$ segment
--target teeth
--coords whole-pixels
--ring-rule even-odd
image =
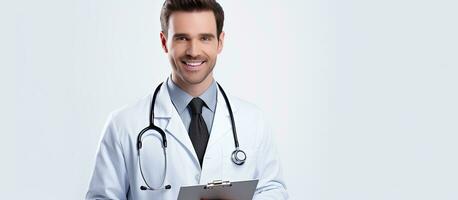
[[[186,62],[187,65],[194,66],[198,66],[202,64],[204,62],[202,61],[198,62]]]

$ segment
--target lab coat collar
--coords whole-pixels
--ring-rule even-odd
[[[168,91],[166,82],[164,82],[161,87],[159,92],[158,93],[155,105],[155,118],[171,118],[173,113],[177,112],[176,111],[176,110],[172,103],[170,99],[170,95]],[[229,114],[224,98],[221,93],[221,92],[218,87],[217,96],[216,111],[225,116],[229,116]],[[233,105],[232,104],[234,103],[232,102],[230,97],[228,96],[230,102],[234,113],[237,111],[237,107]]]
[[[169,140],[173,138],[177,140],[180,144],[184,146],[189,155],[193,157],[195,162],[196,166],[199,166],[199,162],[198,160],[191,141],[188,135],[188,133],[182,122],[182,121],[170,98],[170,95],[168,91],[166,82],[164,82],[161,87],[156,99],[155,106],[155,110],[156,110],[154,118],[156,124],[158,124],[166,133]]]
[[[199,166],[199,162],[193,146],[191,141],[188,135],[188,132],[183,124],[181,118],[172,103],[170,99],[170,95],[168,91],[166,83],[164,83],[161,87],[156,99],[155,108],[155,120],[164,119],[168,119],[168,121],[162,126],[168,133],[174,137],[184,146],[185,146],[189,154],[193,155],[195,162],[196,166]],[[211,149],[215,147],[219,140],[228,133],[232,133],[230,118],[226,103],[218,87],[218,93],[217,102],[213,125],[210,136],[209,141],[207,145],[207,152],[211,151]],[[235,114],[237,110],[237,106],[235,106],[229,98],[234,114]]]
[[[218,87],[217,102],[216,111],[215,113],[213,125],[209,140],[207,147],[207,151],[208,151],[217,146],[216,144],[218,144],[219,140],[223,138],[226,134],[232,134],[232,129],[229,112],[224,97],[222,96],[222,92],[221,92]],[[232,101],[230,96],[228,96],[231,107],[234,115],[236,115],[238,107],[236,103],[237,102]]]
[[[168,91],[167,88],[166,82],[164,82],[161,87],[157,95],[157,96],[154,109],[155,110],[154,117],[155,119],[162,118],[170,118],[172,117],[172,113],[176,112],[176,111],[170,99],[170,96]]]

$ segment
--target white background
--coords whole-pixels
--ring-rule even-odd
[[[276,141],[282,158],[284,173],[291,199],[349,200],[406,199],[458,199],[458,77],[457,1],[438,0],[434,1],[393,0],[377,1],[350,0],[346,1],[326,0],[281,1],[263,0],[226,0],[221,2],[226,14],[226,43],[215,70],[215,77],[230,93],[255,103],[267,113],[275,132]],[[110,111],[135,101],[149,92],[170,73],[169,63],[160,46],[159,35],[160,28],[159,13],[162,1],[150,0],[20,0],[0,2],[0,21],[1,89],[0,192],[3,199],[61,199],[76,200],[84,197],[95,160],[95,153],[102,129]]]

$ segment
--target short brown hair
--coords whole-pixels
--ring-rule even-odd
[[[162,32],[167,35],[169,24],[169,18],[173,11],[189,11],[187,12],[195,11],[206,11],[208,10],[213,11],[215,17],[217,29],[217,37],[219,40],[219,36],[222,31],[224,22],[224,12],[222,8],[219,3],[214,0],[165,0],[162,8],[160,17],[161,25]]]

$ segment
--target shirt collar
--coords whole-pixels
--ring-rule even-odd
[[[170,96],[172,102],[175,107],[179,113],[180,114],[184,112],[187,106],[193,98],[192,96],[187,93],[179,87],[172,81],[170,77],[167,80],[167,86]],[[206,106],[210,111],[214,113],[216,108],[217,96],[217,88],[216,83],[213,79],[213,81],[207,90],[201,95],[198,97],[200,98],[205,102]]]

